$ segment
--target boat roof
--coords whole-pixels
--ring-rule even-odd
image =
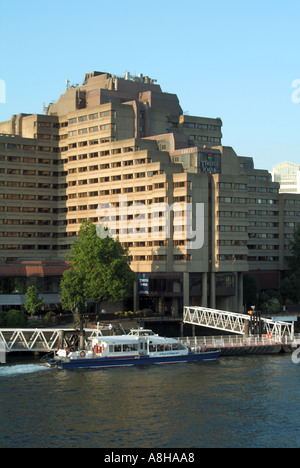
[[[104,336],[93,337],[89,338],[91,340],[97,340],[110,344],[123,344],[138,343],[139,339],[145,337],[143,336],[136,335],[132,335],[127,335]],[[149,337],[149,342],[154,344],[167,343],[173,343],[178,341],[176,339],[170,338],[161,337],[153,334],[154,335],[146,335],[145,338]]]
[[[143,336],[157,336],[159,335],[155,335],[155,333],[150,329],[138,328],[140,329],[131,329],[129,334],[130,336],[134,335]]]

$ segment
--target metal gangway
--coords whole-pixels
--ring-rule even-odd
[[[184,310],[183,322],[187,324],[195,325],[228,332],[241,335],[245,335],[249,333],[250,326],[248,326],[253,318],[249,315],[236,313],[201,307],[185,307]],[[268,336],[268,339],[278,342],[289,341],[294,341],[294,322],[286,322],[268,319],[261,316],[261,318],[263,333]]]
[[[1,346],[7,353],[14,352],[46,352],[56,351],[61,339],[61,332],[72,333],[72,329],[53,329],[0,329],[0,342]],[[97,329],[84,329],[86,338],[96,336],[97,332]]]

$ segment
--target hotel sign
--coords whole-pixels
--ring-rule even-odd
[[[201,172],[204,173],[209,173],[216,174],[220,173],[220,169],[218,164],[216,162],[210,161],[202,161],[200,162]]]
[[[199,169],[201,173],[204,173],[217,174],[221,173],[221,159],[220,154],[206,153],[201,153],[200,156],[199,165]]]
[[[139,273],[138,276],[138,293],[141,295],[149,295],[149,284],[150,274],[146,273]]]

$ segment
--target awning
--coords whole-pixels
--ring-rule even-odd
[[[23,295],[14,294],[8,295],[1,295],[0,293],[0,306],[20,306],[25,304],[26,300],[26,298],[25,294]],[[59,294],[40,294],[41,299],[42,299],[45,304],[59,304],[61,303]]]

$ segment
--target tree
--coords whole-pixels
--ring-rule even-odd
[[[295,304],[299,303],[300,299],[300,281],[299,276],[298,276],[294,273],[290,273],[287,277],[282,280],[280,286],[280,295],[281,293],[283,303],[287,305],[288,304]]]
[[[260,310],[264,312],[271,313],[276,313],[280,312],[281,307],[281,303],[279,299],[275,297],[268,297],[266,294],[267,299],[263,302],[261,303]]]
[[[26,311],[32,316],[40,309],[44,306],[44,303],[40,297],[38,289],[34,286],[32,286],[28,288],[26,295],[26,302],[24,306]]]
[[[294,238],[290,241],[290,250],[292,255],[287,260],[290,272],[293,274],[296,274],[300,279],[300,226],[298,226],[295,230],[294,234]]]
[[[13,327],[21,327],[26,326],[27,322],[27,317],[21,311],[17,310],[11,310],[7,312],[0,313],[0,325],[2,320],[2,326]]]
[[[108,236],[103,238],[98,238],[96,226],[92,223],[86,220],[80,226],[79,236],[71,248],[70,263],[70,268],[64,272],[61,284],[62,296],[61,298],[63,307],[74,312],[84,313],[89,301],[99,304],[104,301],[121,302],[128,298],[132,292],[133,284],[135,280],[135,274],[130,267],[131,259],[128,253],[128,250],[124,249],[119,240],[115,240]]]
[[[290,249],[291,255],[287,261],[289,268],[286,278],[281,281],[280,292],[285,303],[299,303],[300,299],[300,226],[298,226],[294,233],[294,238],[290,242]]]

